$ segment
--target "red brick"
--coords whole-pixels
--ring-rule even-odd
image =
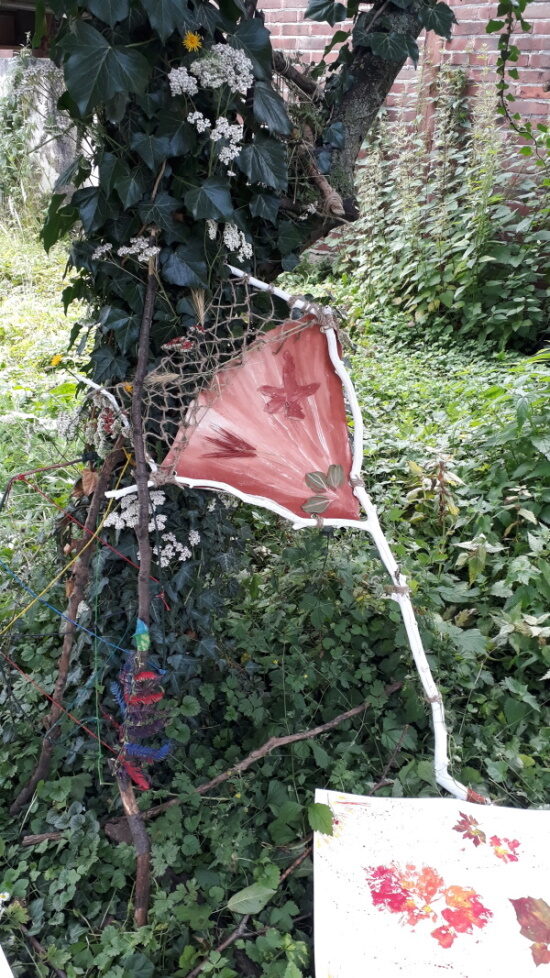
[[[297,23],[299,18],[299,12],[295,10],[284,9],[280,10],[267,10],[264,4],[263,8],[267,15],[266,20],[270,30],[272,30],[274,24],[283,23]]]
[[[523,98],[533,99],[550,98],[550,88],[543,86],[524,86],[520,85],[519,90],[519,95]]]
[[[539,67],[545,69],[550,69],[550,52],[547,54],[530,54],[528,57],[528,62],[530,67]]]

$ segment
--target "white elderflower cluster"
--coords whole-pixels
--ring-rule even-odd
[[[215,240],[218,230],[218,222],[214,220],[210,219],[206,221],[207,227],[207,233],[210,240]]]
[[[92,260],[99,260],[103,259],[105,255],[109,254],[112,250],[112,243],[105,243],[98,246],[94,251],[91,256]]]
[[[218,154],[219,161],[227,166],[240,154],[243,135],[243,124],[232,124],[226,117],[222,116],[216,120],[215,126],[209,136],[214,143],[224,139],[227,143],[221,147]]]
[[[210,121],[199,111],[195,111],[188,114],[187,119],[188,122],[194,125],[199,133],[207,131],[211,126]]]
[[[239,260],[243,261],[252,257],[253,252],[252,245],[247,241],[244,233],[233,223],[225,225],[223,233],[223,241],[228,250],[237,254]]]
[[[200,542],[200,533],[196,530],[192,529],[189,534],[189,542],[191,546],[197,546]]]
[[[137,496],[126,496],[121,499],[120,510],[110,513],[104,521],[104,526],[113,527],[118,530],[136,527],[139,519],[139,508]],[[150,505],[150,514],[149,531],[164,530],[168,516],[154,512],[166,502],[165,492],[158,490],[152,490],[149,495]]]
[[[182,66],[171,70],[168,75],[168,79],[172,95],[174,96],[181,95],[186,95],[193,96],[197,94],[198,90],[198,85],[196,79],[190,75],[187,69]]]
[[[151,244],[151,239],[145,237],[135,237],[130,240],[130,245],[120,247],[116,253],[120,256],[134,256],[139,262],[147,264],[150,258],[154,257],[160,253],[160,247]]]
[[[192,555],[191,549],[179,542],[173,533],[168,532],[161,535],[161,541],[163,542],[156,545],[151,549],[158,562],[160,567],[166,567],[176,558],[181,562],[188,560]]]
[[[226,83],[232,92],[245,95],[253,82],[253,64],[243,51],[224,44],[219,43],[214,45],[205,56],[195,61],[191,66],[190,70],[204,88],[217,89]]]

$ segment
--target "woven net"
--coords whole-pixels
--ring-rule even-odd
[[[162,348],[164,354],[146,378],[143,400],[144,433],[149,456],[157,462],[162,461],[176,439],[180,448],[186,444],[186,430],[190,432],[205,409],[204,399],[198,400],[200,393],[210,388],[209,399],[211,404],[217,390],[221,393],[224,383],[224,371],[242,363],[252,345],[281,341],[280,332],[270,340],[270,331],[284,322],[288,322],[288,333],[304,329],[312,319],[292,321],[288,303],[269,291],[258,291],[246,279],[226,281],[219,292],[206,304],[202,292],[193,293],[193,302],[197,315],[197,322],[187,327],[185,334],[168,341]]]

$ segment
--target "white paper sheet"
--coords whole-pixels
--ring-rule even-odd
[[[453,799],[394,799],[372,798],[317,790],[316,802],[329,805],[333,812],[334,836],[315,834],[315,946],[316,978],[507,978],[550,977],[550,812],[475,805]]]

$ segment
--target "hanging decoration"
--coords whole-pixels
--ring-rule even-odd
[[[172,484],[229,493],[250,504],[263,507],[289,520],[295,529],[320,526],[357,528],[369,534],[391,579],[390,597],[398,603],[414,660],[431,711],[434,730],[436,782],[455,797],[480,802],[487,801],[450,775],[444,707],[423,647],[406,580],[396,562],[361,477],[364,428],[356,392],[342,359],[334,311],[297,299],[230,266],[232,278],[207,308],[202,295],[194,296],[198,322],[185,335],[165,343],[165,355],[143,381],[143,432],[150,472],[149,486]],[[117,498],[136,491],[136,486],[106,494]]]

